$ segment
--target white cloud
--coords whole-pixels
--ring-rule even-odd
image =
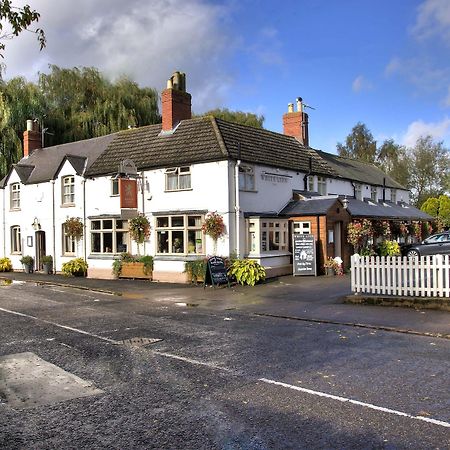
[[[438,140],[443,140],[450,137],[450,118],[446,117],[442,121],[433,123],[431,122],[427,123],[421,120],[413,121],[408,127],[406,132],[403,136],[402,140],[402,144],[408,147],[412,147],[415,145],[418,138],[427,136],[429,135]]]
[[[437,36],[442,39],[450,46],[450,4],[449,0],[425,0],[419,7],[416,23],[412,30],[413,34],[419,39],[426,39],[435,36]]]
[[[61,67],[94,66],[112,78],[127,74],[142,86],[149,86],[161,90],[174,70],[186,72],[188,89],[193,96],[193,108],[198,112],[217,106],[230,87],[232,80],[222,75],[223,62],[233,49],[234,41],[222,24],[229,13],[226,7],[207,3],[203,0],[107,0],[79,0],[75,3],[71,0],[60,0],[56,2],[45,0],[28,0],[30,5],[42,14],[38,25],[45,30],[47,38],[47,47],[39,54],[35,35],[27,32],[6,43],[5,61],[7,65],[6,78],[21,75],[29,79],[35,79],[37,71],[46,72],[50,63]]]
[[[359,76],[355,78],[352,84],[352,89],[355,93],[359,93],[364,90],[371,90],[373,87],[372,83],[366,79],[363,75],[359,75]]]

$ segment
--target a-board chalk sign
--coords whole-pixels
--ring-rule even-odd
[[[316,254],[316,243],[313,234],[307,234],[293,233],[293,275],[317,275]]]
[[[208,259],[204,285],[210,284],[213,286],[224,284],[227,284],[229,287],[229,280],[227,274],[227,270],[223,259],[217,256],[213,256]]]

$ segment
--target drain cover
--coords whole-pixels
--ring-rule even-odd
[[[141,347],[152,344],[162,341],[162,339],[153,338],[139,337],[134,337],[134,338],[122,340],[119,340],[118,343],[126,346],[135,347]]]

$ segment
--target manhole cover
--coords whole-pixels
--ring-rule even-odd
[[[42,359],[30,352],[15,354],[0,357],[0,399],[13,408],[21,409],[54,404],[64,401],[103,393],[103,391],[97,388],[90,382],[82,379],[73,374],[66,371],[61,368]]]
[[[134,338],[122,340],[119,340],[118,343],[126,346],[135,347],[141,347],[152,344],[162,341],[162,339],[153,338],[139,337],[134,337]]]

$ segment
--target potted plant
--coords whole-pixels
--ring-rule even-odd
[[[42,259],[43,265],[43,269],[45,274],[51,274],[53,271],[53,257],[50,255],[44,255]]]
[[[64,228],[65,232],[69,237],[73,238],[78,241],[83,235],[83,224],[80,218],[76,217],[72,217],[67,219],[64,223]]]
[[[113,265],[113,272],[116,277],[121,278],[135,278],[152,280],[153,261],[153,257],[148,255],[142,256],[133,256],[128,253],[122,253],[119,258],[114,260]]]
[[[86,276],[87,274],[88,265],[83,258],[76,258],[62,264],[62,271],[65,276]]]
[[[28,273],[33,273],[34,263],[34,258],[31,256],[23,256],[20,260],[23,266],[24,272],[30,274]]]
[[[330,257],[324,262],[325,274],[327,276],[333,276],[340,273],[342,270],[342,262],[341,258],[338,257],[334,258]],[[340,262],[337,259],[339,258]]]
[[[188,278],[192,283],[204,282],[207,266],[207,259],[201,258],[203,259],[198,259],[190,261],[185,261],[185,268],[184,272],[188,274]]]

